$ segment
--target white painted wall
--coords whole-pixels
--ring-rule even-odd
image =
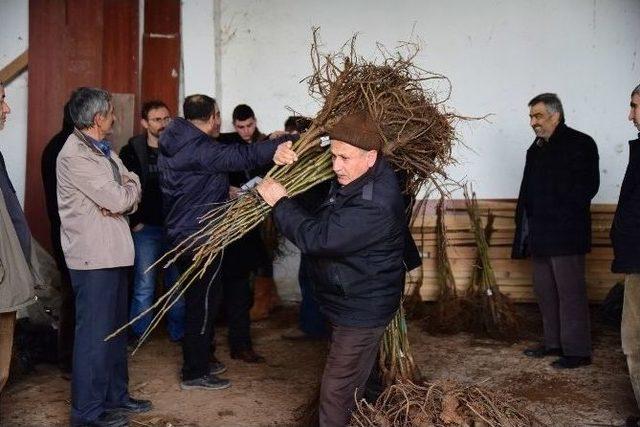
[[[6,99],[12,111],[8,117],[5,127],[0,133],[0,151],[4,156],[10,178],[18,194],[20,202],[24,203],[26,168],[27,124],[27,71],[8,84],[5,88]],[[0,68],[4,67],[28,48],[28,2],[21,0],[1,0],[0,5]]]
[[[358,52],[368,58],[374,58],[376,41],[392,47],[414,35],[422,39],[424,48],[417,60],[417,65],[446,75],[452,80],[453,92],[449,104],[463,115],[478,116],[491,113],[490,121],[465,123],[459,127],[460,136],[470,149],[461,148],[455,152],[460,164],[450,170],[453,176],[473,181],[479,197],[494,198],[516,197],[523,168],[525,151],[534,137],[528,123],[527,100],[541,92],[550,91],[558,93],[564,103],[568,125],[592,135],[598,144],[601,158],[601,187],[595,201],[615,204],[627,159],[626,141],[635,135],[634,129],[626,120],[630,91],[640,80],[640,2],[636,0],[508,0],[454,0],[445,2],[436,0],[377,1],[367,0],[327,0],[320,2],[308,0],[209,0],[209,4],[220,5],[219,25],[214,37],[221,46],[217,68],[210,62],[211,38],[185,36],[184,47],[203,54],[188,61],[200,76],[220,75],[219,89],[215,95],[220,101],[226,130],[231,129],[231,111],[236,104],[244,102],[254,107],[263,132],[281,128],[289,105],[304,114],[313,114],[318,108],[306,94],[306,86],[298,82],[310,73],[309,50],[312,26],[320,26],[322,39],[328,52],[335,50],[355,32],[359,32]],[[201,16],[189,23],[194,7],[189,0],[183,6],[183,29],[207,24]],[[191,83],[185,58],[185,88]],[[204,15],[208,15],[210,8],[204,8]]]

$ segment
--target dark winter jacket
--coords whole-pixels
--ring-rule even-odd
[[[126,168],[139,176],[142,188],[142,197],[138,210],[129,216],[130,223],[130,227],[134,228],[137,224],[141,223],[159,226],[163,226],[162,207],[162,203],[157,172],[153,174],[149,162],[150,154],[146,134],[142,134],[130,138],[127,144],[120,151],[119,156]]]
[[[598,150],[592,138],[563,124],[559,124],[550,139],[546,142],[538,137],[527,151],[525,167],[516,212],[516,230],[512,253],[512,258],[523,258],[530,255],[537,256],[555,256],[585,254],[591,250],[591,229],[590,204],[599,187]]]
[[[304,210],[296,200],[283,198],[274,206],[274,218],[283,235],[292,241],[310,261],[310,273],[316,287],[315,291],[321,310],[328,320],[337,325],[361,327],[374,327],[386,325],[399,307],[403,286],[404,265],[403,258],[407,229],[401,193],[393,170],[382,157],[365,175],[341,188],[334,179],[328,200],[313,213]]]
[[[640,133],[639,138],[630,142],[629,161],[620,191],[619,199],[610,234],[614,252],[614,259],[612,265],[612,272],[617,273],[636,274],[640,273]]]
[[[241,238],[230,244],[226,247],[223,266],[223,271],[226,276],[243,276],[261,267],[265,271],[270,271],[272,262],[261,236],[262,224],[254,228]],[[229,172],[229,185],[239,188],[252,179],[257,176],[263,177],[273,165],[273,162],[268,162],[268,164],[248,170]],[[237,132],[221,134],[217,141],[223,144],[248,144],[242,139]],[[256,130],[254,134],[252,144],[258,144],[265,140],[267,137]]]
[[[186,120],[175,117],[160,136],[160,155],[158,161],[165,219],[165,225],[169,240],[174,246],[200,228],[199,217],[228,199],[229,187],[228,173],[252,168],[266,164],[271,161],[278,145],[286,139],[277,139],[258,144],[221,144]]]

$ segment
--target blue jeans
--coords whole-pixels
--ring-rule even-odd
[[[169,248],[162,226],[146,225],[141,230],[132,233],[135,249],[135,259],[133,273],[133,288],[129,319],[133,319],[153,305],[157,274],[162,267],[160,265],[145,273],[148,267],[158,260]],[[174,341],[182,339],[184,335],[184,322],[185,312],[184,299],[181,297],[168,312],[167,321],[167,327],[170,339]],[[151,311],[132,325],[133,333],[137,336],[141,336],[151,323],[153,317]],[[179,276],[176,266],[172,265],[164,271],[164,283],[165,289],[170,288]]]
[[[301,255],[298,278],[302,297],[300,307],[299,327],[301,331],[310,336],[321,338],[325,338],[329,336],[329,327],[326,320],[320,311],[319,306],[314,293],[314,283],[310,276],[309,261],[305,255]]]

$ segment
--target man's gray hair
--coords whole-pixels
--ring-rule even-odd
[[[109,111],[111,96],[109,92],[98,88],[80,87],[73,92],[69,103],[69,109],[72,121],[77,129],[86,129],[94,126],[94,119],[96,115],[106,115]]]
[[[565,123],[564,113],[563,109],[562,104],[558,96],[554,93],[544,93],[536,96],[529,101],[528,106],[531,107],[536,104],[543,103],[549,113],[560,113],[560,123]]]
[[[636,95],[640,95],[640,83],[639,85],[635,87],[631,93],[631,97],[632,97]]]

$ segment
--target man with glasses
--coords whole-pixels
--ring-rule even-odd
[[[143,104],[140,124],[147,131],[130,139],[127,145],[122,148],[120,156],[125,166],[140,177],[142,188],[142,199],[138,210],[129,217],[135,249],[135,258],[133,274],[133,288],[130,312],[130,320],[134,319],[149,308],[154,303],[155,283],[160,267],[154,267],[151,271],[145,272],[167,249],[166,239],[163,226],[162,201],[157,163],[158,157],[158,143],[160,135],[171,120],[170,111],[163,101],[153,100]],[[174,342],[180,341],[184,333],[184,302],[180,298],[168,313],[167,326],[169,337]],[[132,325],[133,338],[138,339],[152,322],[152,313],[148,313]],[[165,288],[169,288],[175,281],[178,275],[176,267],[172,266],[163,271]]]

